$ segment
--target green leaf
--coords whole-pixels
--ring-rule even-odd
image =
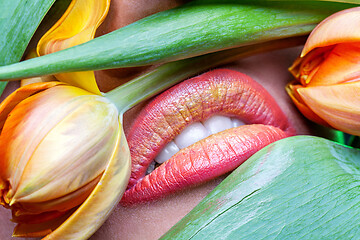
[[[307,136],[297,136],[278,141],[259,151],[231,174],[185,217],[164,235],[161,239],[207,239],[210,235],[212,239],[358,239],[360,231],[360,199],[359,195],[360,187],[360,150],[344,146],[322,138]]]
[[[329,15],[337,11],[354,6],[350,4],[346,4],[316,1],[312,2],[295,1],[283,2],[225,0],[203,1],[197,0],[177,8],[155,14],[103,36],[77,46],[12,65],[0,68],[0,79],[14,79],[62,72],[92,70],[135,66],[166,62],[204,54],[224,49],[293,36],[306,35],[322,20]]]
[[[18,62],[22,57],[28,45],[31,38],[44,16],[55,0],[0,0],[1,11],[0,14],[0,27],[1,31],[0,38],[0,66]],[[6,83],[0,83],[0,94],[2,93],[5,87]]]
[[[317,1],[321,1],[334,2],[349,3],[356,4],[360,4],[360,0],[314,0]],[[266,0],[269,1],[280,1],[278,0]],[[284,1],[292,1],[290,0],[281,0]]]

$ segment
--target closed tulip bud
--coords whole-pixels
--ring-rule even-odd
[[[19,223],[14,234],[18,236],[38,236],[53,230],[52,222],[75,210],[80,204],[84,203],[79,209],[84,207],[92,201],[89,197],[102,198],[101,206],[93,206],[87,216],[94,221],[100,221],[102,211],[112,207],[120,198],[128,182],[130,167],[130,155],[119,118],[119,113],[115,105],[103,96],[93,94],[79,88],[56,82],[30,84],[17,90],[0,105],[1,132],[0,139],[0,203],[6,207],[12,209],[14,221]],[[23,234],[23,229],[27,229],[30,224],[40,225],[42,230],[35,229],[37,232]],[[109,172],[113,171],[111,182],[103,180]],[[87,228],[94,228],[90,223]]]
[[[287,86],[287,92],[301,112],[309,119],[317,123],[330,127],[355,135],[360,135],[360,99],[359,95],[360,89],[360,33],[359,29],[360,21],[360,7],[344,10],[332,15],[319,24],[310,35],[300,56],[289,69],[296,79]]]

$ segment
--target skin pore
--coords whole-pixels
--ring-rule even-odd
[[[124,207],[119,204],[105,223],[90,239],[95,240],[126,239],[157,239],[190,211],[194,207],[216,186],[226,177],[222,176],[204,184],[171,195],[160,200],[128,207]],[[264,87],[275,99],[296,130],[298,134],[306,134],[317,135],[311,130],[313,126],[298,112],[284,90],[285,86],[292,78],[287,69],[295,59],[301,51],[301,46],[262,54],[242,59],[230,64],[220,67],[238,71],[247,74]],[[143,0],[131,1],[113,0],[108,17],[97,33],[101,35],[128,24],[148,15],[174,7],[187,1],[163,0]],[[148,67],[120,69],[95,72],[98,82],[102,91],[106,91],[146,71]],[[0,207],[0,239],[10,239],[15,224],[10,221],[11,216],[10,211]],[[143,102],[124,114],[124,128],[126,135],[135,118],[147,102]],[[16,87],[16,83],[9,86]],[[6,91],[11,92],[10,87]]]

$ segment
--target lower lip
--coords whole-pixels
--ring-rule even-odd
[[[295,132],[276,102],[262,86],[244,74],[232,70],[218,69],[188,80],[168,90],[153,100],[140,114],[132,126],[127,137],[132,157],[132,171],[128,187],[121,201],[122,205],[130,205],[159,199],[177,191],[206,182],[233,170],[260,149],[277,140],[293,135]],[[146,169],[163,147],[192,122],[204,120],[214,114],[221,114],[229,116],[234,116],[251,125],[246,125],[224,131],[210,136],[180,151],[145,177]]]

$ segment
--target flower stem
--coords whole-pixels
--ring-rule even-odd
[[[137,104],[157,94],[175,84],[185,79],[200,73],[210,68],[231,62],[239,58],[248,56],[263,52],[300,45],[304,43],[306,37],[291,37],[293,38],[288,38],[260,43],[217,52],[191,58],[166,63],[149,72],[126,83],[104,94],[109,99],[117,106],[120,114],[122,114]]]

